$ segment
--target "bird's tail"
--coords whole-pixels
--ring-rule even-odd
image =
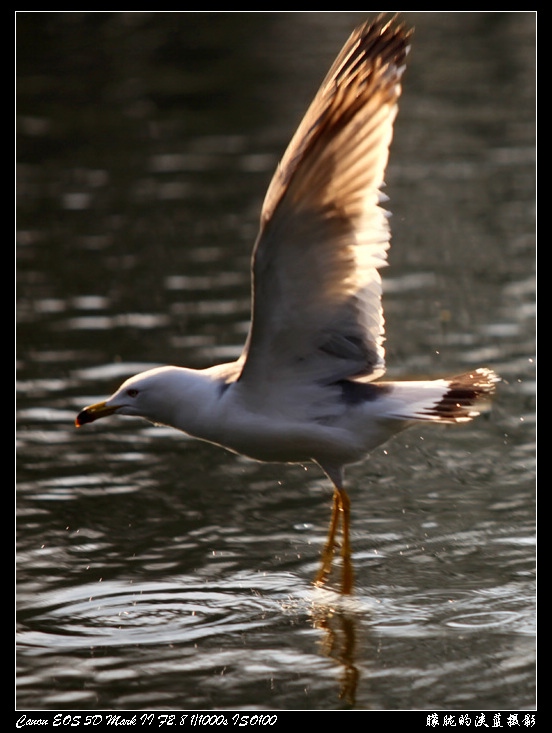
[[[396,405],[387,416],[399,419],[412,421],[431,421],[443,423],[459,423],[468,421],[488,410],[499,378],[492,370],[485,367],[450,378],[421,382],[402,382],[394,383],[392,398]]]

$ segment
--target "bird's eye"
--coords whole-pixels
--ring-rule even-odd
[[[132,398],[136,397],[138,394],[138,390],[133,388],[127,390],[127,395]]]

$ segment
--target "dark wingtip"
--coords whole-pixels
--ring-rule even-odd
[[[490,405],[490,401],[496,389],[496,384],[500,381],[500,377],[492,370],[487,368],[480,368],[470,372],[451,378],[449,382],[448,391],[432,409],[430,413],[444,420],[459,421],[468,420],[487,410]]]

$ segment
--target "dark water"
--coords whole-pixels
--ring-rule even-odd
[[[351,28],[364,17],[357,13],[44,13],[17,15],[18,131],[17,355],[18,667],[17,705],[20,709],[103,710],[534,710],[534,557],[535,13],[406,13],[416,30],[387,178],[394,238],[385,280],[388,377],[448,375],[483,364],[493,367],[503,378],[491,417],[457,429],[412,429],[349,472],[356,592],[350,600],[311,586],[329,520],[330,487],[314,467],[258,465],[145,422],[115,418],[76,431],[72,422],[78,409],[109,394],[123,378],[154,364],[173,363],[199,367],[238,356],[249,318],[249,258],[264,190],[295,125]]]

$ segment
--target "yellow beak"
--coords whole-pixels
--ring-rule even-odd
[[[75,422],[76,427],[79,427],[85,424],[90,423],[96,420],[113,414],[117,408],[116,406],[108,406],[105,401],[85,407],[77,416]]]

